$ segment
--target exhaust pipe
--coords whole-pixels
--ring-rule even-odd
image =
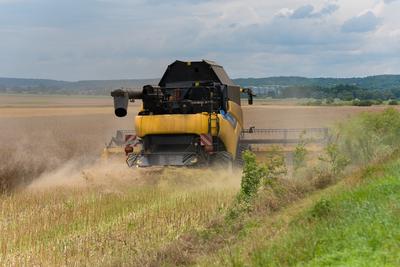
[[[111,92],[111,96],[112,96],[114,100],[114,104],[115,114],[117,117],[124,117],[127,115],[127,111],[129,99],[128,93],[125,91],[121,89],[119,89]]]
[[[132,91],[134,90],[128,90],[118,89],[111,92],[111,96],[112,96],[114,100],[114,104],[115,114],[118,117],[125,117],[127,114],[127,112],[129,100],[134,101],[134,99],[142,99],[142,92]]]

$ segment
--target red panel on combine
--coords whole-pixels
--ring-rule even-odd
[[[208,134],[201,134],[200,137],[200,142],[202,146],[212,146],[213,142],[212,141],[212,136]]]
[[[202,147],[203,145],[206,152],[212,153],[213,151],[213,140],[211,135],[209,134],[201,134],[200,137],[200,144]]]
[[[132,135],[129,134],[125,135],[125,143],[127,143],[135,141],[137,137],[136,135]]]

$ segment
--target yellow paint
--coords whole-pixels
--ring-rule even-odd
[[[243,125],[243,116],[241,107],[239,105],[232,101],[228,101],[228,113],[229,113],[234,116],[237,121],[238,121],[240,125]]]
[[[218,116],[220,120],[220,128],[219,137],[221,140],[225,145],[227,151],[232,155],[235,160],[236,156],[237,147],[242,128],[241,124],[239,123],[236,124],[236,128],[233,128],[229,121],[223,118],[222,114],[218,114]]]
[[[208,134],[209,128],[209,114],[205,112],[204,113],[192,114],[179,114],[136,116],[135,119],[135,126],[136,132],[139,137],[143,137],[147,135],[164,134]],[[231,153],[235,159],[236,154],[237,145],[242,128],[242,126],[239,119],[235,129],[233,127],[221,114],[211,114],[211,134],[214,136],[218,136],[225,145],[227,151]],[[219,133],[217,133],[217,115],[219,120]],[[236,116],[240,117],[241,113],[236,112]]]
[[[185,115],[181,114],[163,115],[155,115],[139,116],[141,115],[135,117],[135,126],[136,132],[139,137],[143,137],[147,135],[158,134],[208,134],[208,121],[209,117],[208,113],[199,113],[197,114],[191,114]],[[214,132],[214,137],[216,134]]]

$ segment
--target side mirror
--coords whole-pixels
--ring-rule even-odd
[[[248,96],[248,103],[249,105],[253,105],[253,97],[257,96],[254,94],[253,93],[252,89],[250,88],[241,88],[241,92],[244,93],[246,93]]]
[[[249,105],[253,105],[253,94],[249,94],[248,99],[248,103]]]

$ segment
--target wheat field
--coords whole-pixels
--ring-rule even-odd
[[[0,266],[142,266],[150,264],[161,250],[171,242],[188,232],[206,227],[222,214],[232,201],[240,185],[241,171],[230,173],[223,170],[189,170],[172,168],[140,170],[127,168],[123,158],[108,163],[99,159],[104,145],[118,129],[132,129],[134,116],[140,104],[131,105],[128,118],[120,119],[114,117],[110,99],[106,98],[72,98],[44,97],[0,96],[0,188],[3,193],[0,197]],[[255,125],[260,128],[305,127],[316,127],[327,126],[365,110],[378,111],[385,109],[380,107],[365,108],[341,107],[264,106],[258,105],[252,107],[244,106],[245,127]]]

